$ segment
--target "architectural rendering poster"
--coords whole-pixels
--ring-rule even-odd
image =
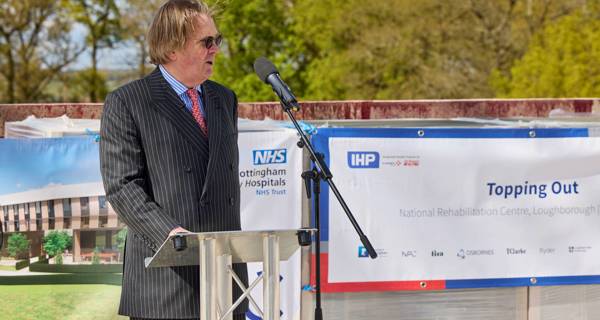
[[[314,139],[319,149],[325,150],[336,184],[380,257],[371,260],[330,189],[326,188],[327,197],[322,203],[325,225],[322,240],[327,241],[327,255],[323,267],[327,276],[323,288],[328,291],[390,290],[588,283],[598,283],[600,272],[600,155],[600,138],[584,129],[446,129],[321,129]]]
[[[68,198],[83,197],[103,195],[104,191],[99,167],[98,144],[93,137],[73,137],[69,138],[49,139],[0,139],[0,206],[39,201]]]

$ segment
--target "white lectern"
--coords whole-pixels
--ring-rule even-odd
[[[161,246],[154,256],[146,258],[145,262],[146,268],[196,265],[200,265],[200,320],[231,320],[233,311],[246,297],[264,320],[280,320],[279,264],[281,260],[287,260],[300,246],[298,233],[302,233],[305,242],[317,229],[295,229],[290,230],[238,231],[195,233],[183,233],[169,237]],[[232,263],[257,262],[263,262],[263,273],[246,288],[237,275],[233,272]],[[250,295],[251,290],[262,280],[263,286],[263,307],[262,312]],[[239,299],[232,304],[232,279],[239,285],[243,292]],[[176,236],[178,241],[183,240],[186,246],[175,248],[173,240]]]

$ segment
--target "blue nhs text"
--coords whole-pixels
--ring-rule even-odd
[[[253,165],[277,164],[283,164],[287,162],[287,149],[272,149],[270,150],[253,150]]]

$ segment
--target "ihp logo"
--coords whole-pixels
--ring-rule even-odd
[[[283,164],[287,162],[287,149],[272,149],[268,150],[253,150],[253,165],[276,164]]]
[[[379,162],[380,156],[378,152],[358,152],[350,151],[347,156],[348,162],[348,166],[351,168],[379,168]]]
[[[364,246],[359,246],[358,249],[358,257],[361,258],[369,257],[369,256],[368,252]]]

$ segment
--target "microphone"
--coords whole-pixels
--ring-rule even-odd
[[[254,69],[259,78],[264,82],[271,85],[273,90],[278,96],[287,109],[291,109],[294,111],[298,111],[300,107],[295,97],[289,88],[281,78],[275,66],[267,59],[263,57],[258,57],[254,63]]]

